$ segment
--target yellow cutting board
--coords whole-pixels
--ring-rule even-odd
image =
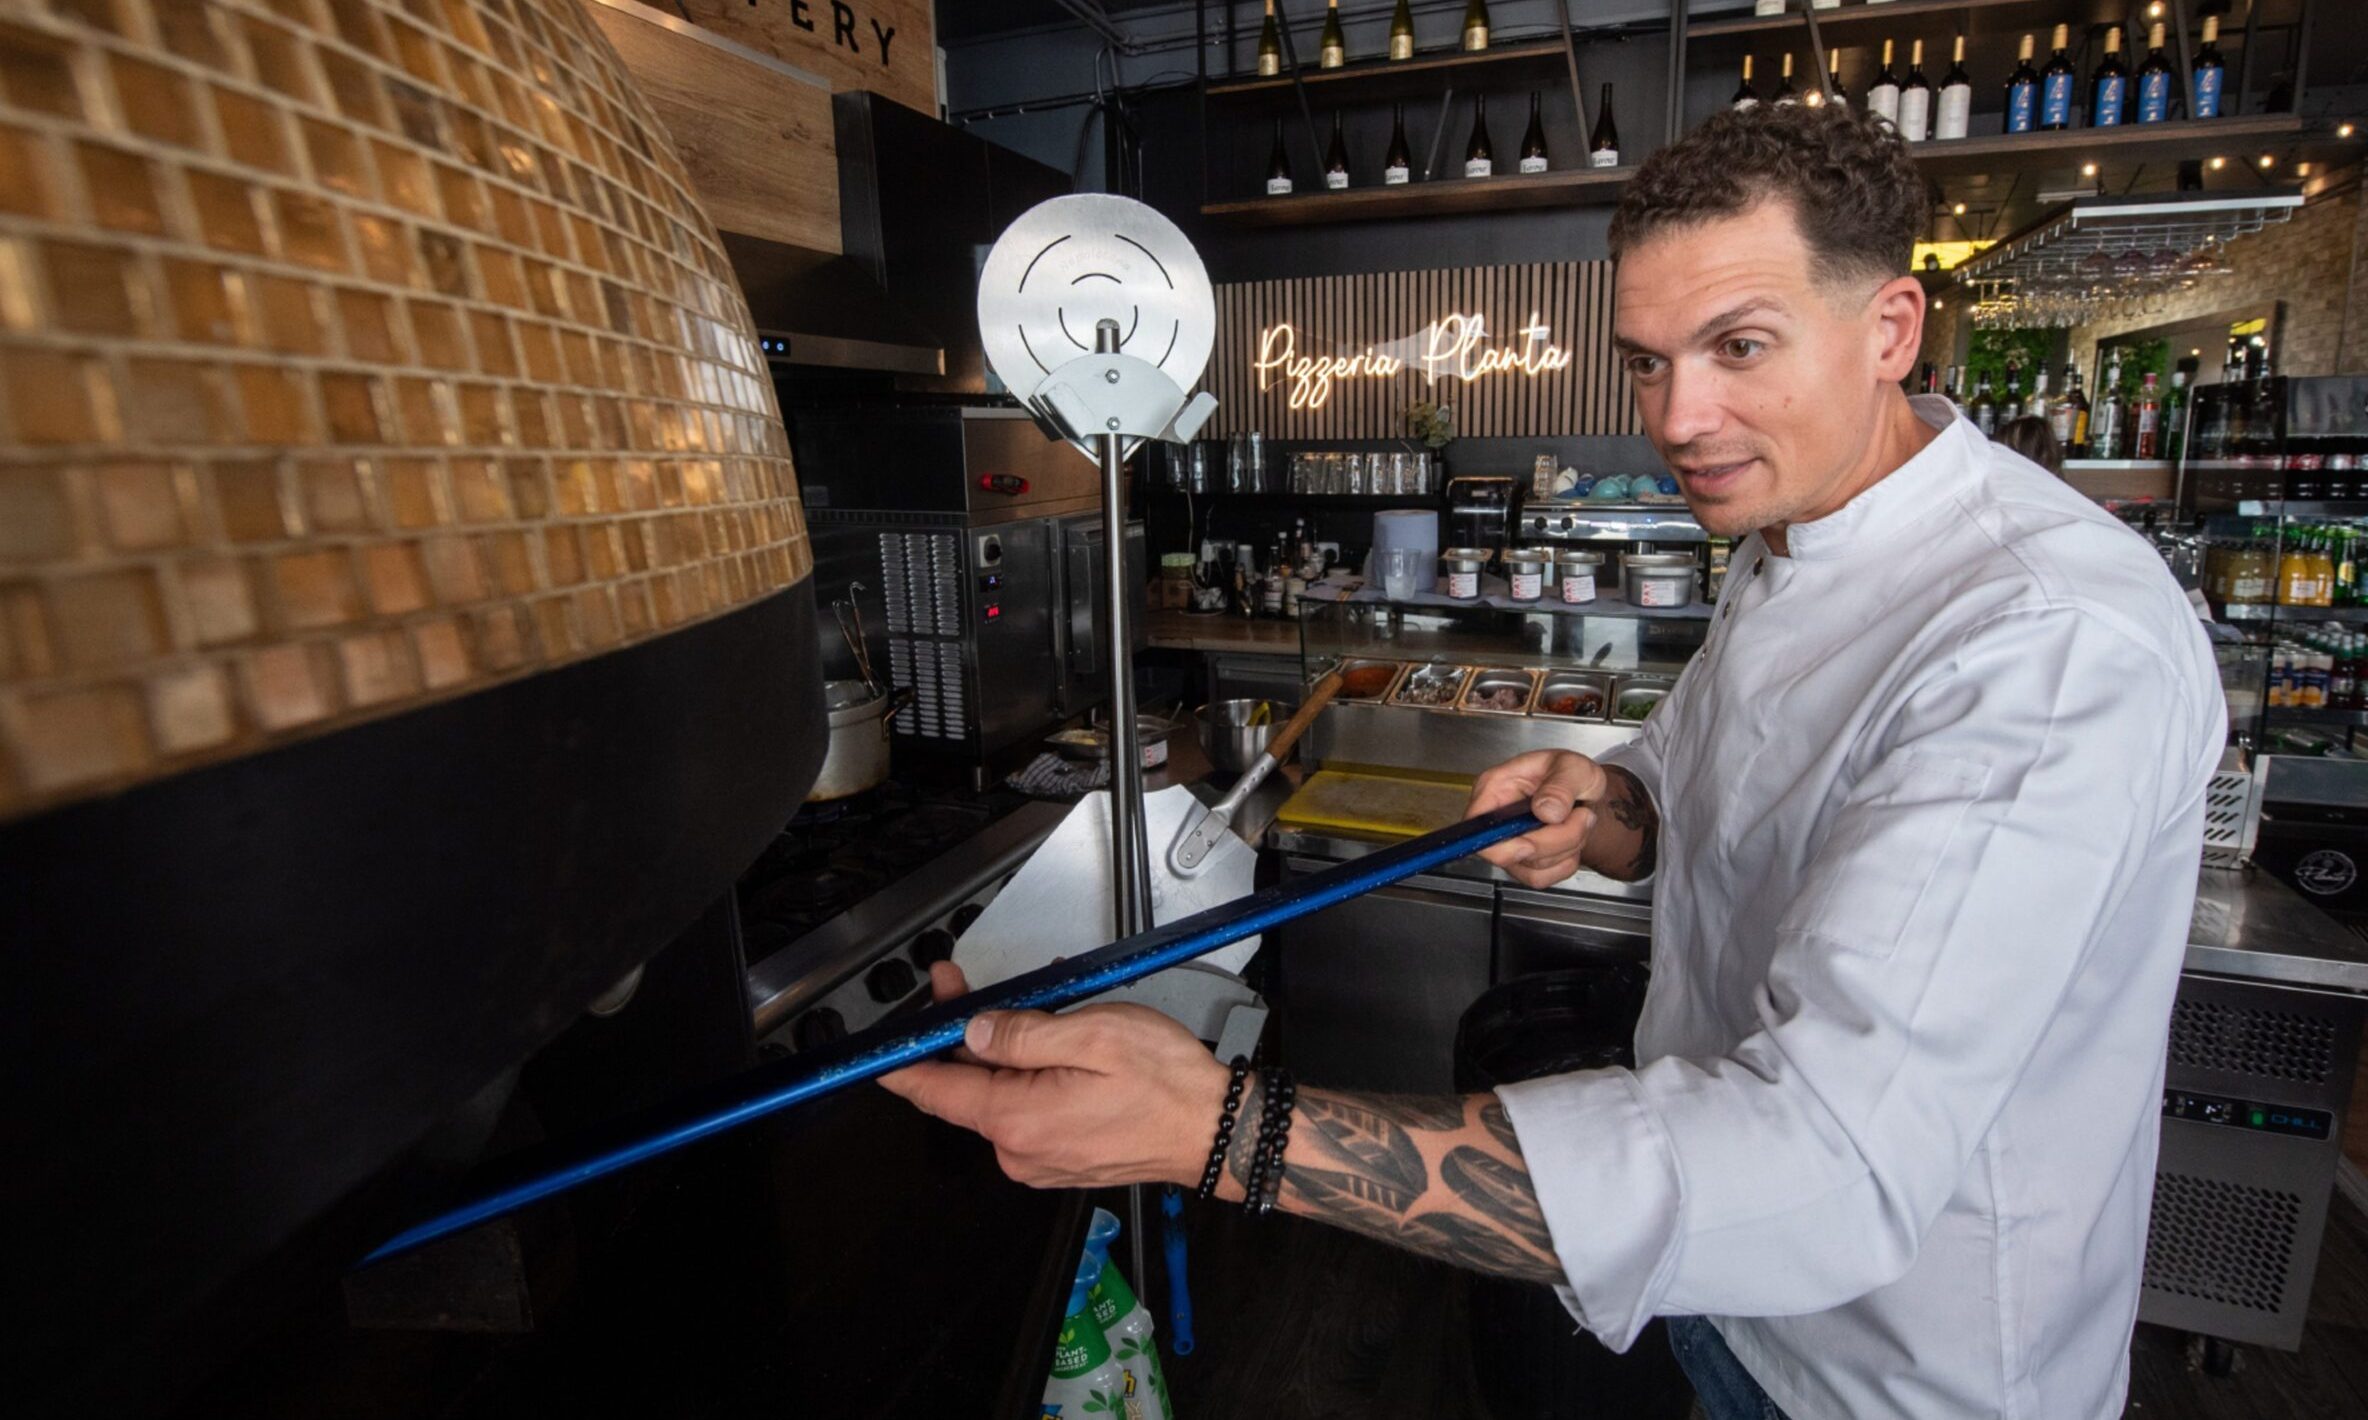
[[[1278,812],[1277,825],[1296,828],[1341,830],[1383,837],[1408,838],[1448,826],[1463,819],[1471,785],[1469,778],[1404,771],[1326,768],[1311,775]]]

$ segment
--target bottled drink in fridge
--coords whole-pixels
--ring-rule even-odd
[[[1346,190],[1350,185],[1350,168],[1341,115],[1336,110],[1333,128],[1326,158],[1325,184],[1328,190]]]
[[[1540,93],[1532,91],[1530,112],[1519,153],[1518,170],[1523,173],[1542,173],[1549,170],[1550,163],[1542,117]]]
[[[2169,117],[2172,93],[2173,68],[2164,52],[2165,26],[2158,21],[2149,28],[2149,53],[2136,75],[2136,118],[2139,123],[2161,122]]]
[[[1411,156],[1403,121],[1403,102],[1393,104],[1393,132],[1385,158],[1384,185],[1400,185],[1411,181]]]
[[[1740,84],[1731,99],[1731,107],[1739,110],[1754,107],[1761,101],[1753,82],[1753,58],[1749,54],[1743,57]]]
[[[2104,53],[2092,75],[2089,123],[2092,127],[2119,126],[2124,120],[2127,96],[2128,72],[2121,59],[2122,30],[2119,26],[2109,27]]]
[[[1268,195],[1287,195],[1293,191],[1293,181],[1285,144],[1282,119],[1275,121],[1273,142],[1265,180],[1265,190]]]
[[[1282,59],[1279,25],[1274,6],[1274,0],[1266,0],[1264,18],[1257,50],[1257,73],[1263,77],[1273,77],[1279,75]]]
[[[2194,117],[2199,119],[2219,117],[2225,76],[2225,63],[2218,48],[2219,16],[2210,14],[2202,19],[2201,42],[2193,60],[2193,87]]]
[[[2033,65],[2034,37],[2026,33],[2021,37],[2018,66],[2010,75],[2006,85],[2003,119],[2005,132],[2011,134],[2032,131],[2036,125],[2040,77]]]
[[[1590,140],[1590,165],[1599,168],[1618,166],[1620,161],[1619,141],[1614,113],[1613,85],[1608,82],[1602,85],[1598,110]]]
[[[1341,68],[1345,62],[1345,39],[1338,13],[1338,0],[1329,0],[1326,18],[1320,34],[1318,53],[1319,69]]]
[[[1909,73],[1901,90],[1898,127],[1901,138],[1910,142],[1921,142],[1929,137],[1933,95],[1932,86],[1921,70],[1922,43],[1920,39],[1912,43]]]
[[[1493,152],[1487,129],[1485,110],[1485,95],[1475,96],[1475,116],[1465,155],[1464,174],[1466,178],[1484,178],[1494,174]]]
[[[1893,69],[1894,53],[1894,41],[1886,39],[1883,45],[1880,67],[1865,93],[1864,104],[1867,112],[1896,126],[1901,91],[1898,77]]]
[[[1092,1313],[1089,1295],[1100,1269],[1088,1253],[1080,1262],[1056,1340],[1051,1372],[1041,1399],[1045,1420],[1063,1420],[1086,1415],[1120,1417],[1129,1415],[1123,1370],[1112,1356],[1108,1341]]]
[[[1397,0],[1389,31],[1388,56],[1391,61],[1401,61],[1413,58],[1415,40],[1409,0]]]
[[[1940,140],[1962,139],[1968,135],[1973,89],[1970,75],[1963,66],[1965,39],[1961,34],[1955,38],[1951,68],[1944,77],[1938,95],[1933,126],[1933,137]]]
[[[2053,55],[2041,74],[2039,109],[2039,128],[2048,132],[2070,128],[2074,100],[2076,69],[2068,53],[2069,25],[2059,23],[2053,31]]]

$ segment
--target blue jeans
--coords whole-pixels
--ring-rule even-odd
[[[1696,1316],[1668,1316],[1667,1328],[1673,1352],[1696,1392],[1708,1420],[1786,1420],[1782,1412],[1744,1368],[1709,1320]]]

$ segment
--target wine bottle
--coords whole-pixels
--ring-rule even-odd
[[[1490,35],[1490,23],[1485,0],[1467,0],[1462,26],[1462,48],[1467,51],[1483,51],[1489,47]]]
[[[1755,107],[1760,101],[1758,93],[1752,82],[1753,58],[1747,54],[1742,61],[1741,81],[1731,100],[1731,107],[1739,110]]]
[[[1928,136],[1934,90],[1921,69],[1922,43],[1920,39],[1912,42],[1910,69],[1901,91],[1898,129],[1901,137],[1908,142],[1923,142]]]
[[[1614,113],[1613,84],[1607,82],[1602,85],[1598,111],[1590,139],[1590,165],[1599,168],[1617,167],[1620,163],[1619,143]]]
[[[2225,74],[2225,64],[2217,45],[2219,22],[2218,16],[2206,16],[2202,22],[2201,44],[2194,57],[2193,70],[2193,100],[2195,111],[2192,116],[2199,119],[2219,117]]]
[[[2021,37],[2018,65],[2007,79],[2004,108],[2004,131],[2009,134],[2031,132],[2036,123],[2040,78],[2032,63],[2034,51],[2034,37],[2028,33]]]
[[[1831,49],[1827,51],[1828,69],[1822,92],[1824,99],[1843,109],[1847,107],[1846,91],[1840,77],[1840,49]]]
[[[2053,31],[2053,55],[2041,74],[2039,128],[2048,131],[2068,130],[2071,122],[2076,71],[2068,53],[2069,28],[2068,24],[2058,24]]]
[[[1396,61],[1412,59],[1415,41],[1409,0],[1397,0],[1390,25],[1388,52],[1389,60]]]
[[[1279,25],[1273,0],[1266,0],[1264,19],[1257,50],[1257,73],[1262,77],[1273,77],[1279,75],[1282,59]]]
[[[2128,72],[2121,59],[2122,30],[2118,25],[2108,29],[2104,53],[2092,74],[2089,122],[2091,127],[2119,126],[2124,120]]]
[[[1884,120],[1896,127],[1901,89],[1898,78],[1893,70],[1894,41],[1886,39],[1883,45],[1881,66],[1865,93],[1864,104],[1869,114]]]
[[[1342,67],[1345,62],[1345,37],[1338,14],[1338,0],[1329,0],[1326,19],[1320,33],[1319,48],[1319,69],[1333,69]]]
[[[1475,96],[1475,117],[1465,155],[1464,174],[1466,178],[1484,178],[1494,174],[1493,152],[1487,129],[1485,110],[1485,95]]]
[[[1403,185],[1411,180],[1411,156],[1403,121],[1403,103],[1393,103],[1393,133],[1385,156],[1384,185]]]
[[[1968,134],[1972,96],[1972,81],[1963,64],[1965,39],[1961,34],[1955,37],[1951,68],[1944,77],[1939,91],[1933,127],[1933,137],[1943,140],[1962,139]]]
[[[1293,181],[1285,144],[1282,119],[1278,118],[1274,126],[1274,137],[1266,177],[1266,191],[1268,195],[1289,195],[1293,190]]]
[[[1792,82],[1793,72],[1793,56],[1789,52],[1781,58],[1781,84],[1772,99],[1776,107],[1799,103],[1799,95]]]
[[[1341,115],[1336,110],[1333,129],[1326,156],[1325,185],[1328,190],[1346,190],[1350,185],[1350,168]]]
[[[1518,169],[1522,174],[1548,172],[1550,163],[1542,117],[1540,94],[1533,90],[1528,124],[1523,136],[1519,152]]]
[[[2136,74],[2136,118],[2139,123],[2156,123],[2168,119],[2171,102],[2173,69],[2164,52],[2165,26],[2157,21],[2149,28],[2149,53]]]

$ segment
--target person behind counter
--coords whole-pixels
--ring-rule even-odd
[[[1926,308],[1907,263],[1928,195],[1890,128],[1835,104],[1722,112],[1639,168],[1612,221],[1617,338],[1645,428],[1707,530],[1740,539],[1706,643],[1638,739],[1602,757],[1535,751],[1480,777],[1473,812],[1527,799],[1545,825],[1487,855],[1523,884],[1551,885],[1582,869],[1654,884],[1654,968],[1630,1069],[1563,1074],[1457,1098],[1384,1097],[1306,1087],[1295,1096],[1234,1074],[1166,1018],[1129,1006],[980,1016],[967,1039],[975,1060],[926,1063],[887,1081],[924,1110],[987,1135],[1013,1177],[1046,1187],[1199,1180],[1231,1085],[1241,1102],[1215,1182],[1228,1199],[1254,1181],[1282,1207],[1486,1272],[1556,1284],[1580,1323],[1615,1349],[1660,1315],[1711,1416],[2119,1416],[2148,1222],[2167,1025],[2196,883],[2204,791],[2225,731],[2210,651],[2160,558],[2104,511],[1982,436],[1941,397],[1904,395]],[[1258,1169],[1280,1133],[1280,1181]]]

